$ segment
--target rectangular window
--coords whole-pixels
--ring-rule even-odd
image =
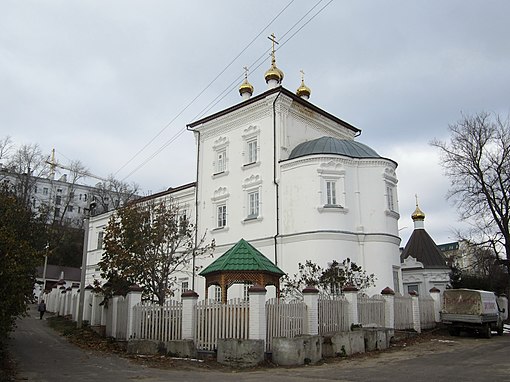
[[[43,195],[48,195],[48,190],[49,192],[48,188],[44,187],[43,190]]]
[[[81,208],[79,205],[78,208],[77,212],[80,213],[81,213]]]
[[[411,284],[407,285],[407,287],[408,293],[415,292],[419,294],[419,285],[417,284]]]
[[[216,285],[215,287],[214,285],[214,300],[217,301],[221,302],[222,293],[221,292],[221,287]]]
[[[222,228],[226,226],[227,224],[227,209],[226,205],[221,205],[217,207],[217,226],[218,228]]]
[[[60,216],[60,208],[55,208],[55,218],[59,218]]]
[[[87,194],[84,194],[83,196],[83,200],[86,201],[87,201]]]
[[[216,173],[221,173],[226,171],[226,150],[221,150],[223,151],[218,151],[217,154]]]
[[[57,193],[61,193],[60,194],[62,193],[62,189],[57,189]]]
[[[336,182],[334,181],[326,181],[326,204],[329,205],[335,205],[337,204],[336,193]]]
[[[103,235],[104,235],[103,231],[99,231],[101,232],[98,232],[97,245],[97,249],[102,249],[103,243]]]
[[[181,283],[181,292],[184,292],[189,290],[189,283],[188,281],[184,281],[182,282]]]
[[[55,201],[56,205],[61,205],[61,197],[62,196],[58,195],[57,194],[56,199]]]
[[[249,210],[248,218],[254,218],[258,217],[259,213],[259,193],[260,192],[256,191],[248,194]]]
[[[393,211],[395,211],[394,195],[393,188],[394,187],[388,186],[386,187],[387,199],[387,206],[388,210]]]
[[[34,193],[37,193],[38,189],[37,186],[34,186]]]
[[[68,207],[68,212],[71,213],[72,213],[74,208],[72,207],[74,206],[70,205]]]
[[[247,143],[248,149],[248,164],[257,162],[257,140],[252,140]]]
[[[74,200],[75,194],[73,191],[71,193],[70,191],[69,198],[70,200]]]

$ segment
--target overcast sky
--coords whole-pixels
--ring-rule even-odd
[[[415,207],[414,195],[418,194],[421,208],[426,214],[425,227],[438,244],[456,240],[453,231],[458,225],[456,209],[444,199],[450,182],[442,174],[437,151],[428,144],[433,138],[448,139],[448,125],[461,119],[461,113],[472,114],[483,110],[507,115],[509,111],[510,69],[510,1],[432,1],[290,1],[128,1],[42,1],[0,0],[0,138],[10,135],[15,144],[37,143],[48,156],[55,147],[58,161],[65,164],[79,159],[94,174],[105,177],[109,174],[139,184],[146,194],[195,181],[195,147],[193,134],[184,130],[187,123],[240,102],[238,90],[245,65],[251,68],[249,79],[258,95],[266,89],[263,75],[270,65],[268,35],[274,32],[281,43],[277,52],[277,66],[285,72],[284,86],[293,91],[300,85],[300,69],[305,71],[305,81],[312,91],[310,102],[363,130],[357,140],[370,146],[383,156],[398,161],[400,224],[403,246],[412,232],[413,224],[410,216]]]

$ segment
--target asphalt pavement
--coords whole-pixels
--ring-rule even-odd
[[[327,361],[324,365],[289,368],[276,368],[245,371],[195,370],[164,370],[149,368],[115,355],[82,349],[72,345],[50,328],[45,319],[40,321],[36,309],[32,307],[30,315],[20,320],[10,342],[10,351],[18,366],[18,380],[29,381],[115,382],[120,381],[195,381],[212,380],[216,382],[229,381],[247,381],[252,382],[269,381],[290,382],[311,381],[315,382],[326,381],[411,381],[415,382],[446,381],[510,381],[510,333],[488,339],[467,336],[428,340],[422,344],[403,347],[397,351],[381,352],[343,360]]]

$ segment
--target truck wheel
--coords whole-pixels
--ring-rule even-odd
[[[461,331],[457,328],[452,328],[448,329],[449,334],[452,336],[459,336],[460,332]]]
[[[490,324],[487,324],[484,329],[484,333],[482,333],[486,336],[485,337],[490,339],[492,335]]]
[[[504,335],[503,334],[504,325],[503,322],[499,325],[498,324],[497,330],[497,334],[500,336]]]

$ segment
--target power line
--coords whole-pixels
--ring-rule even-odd
[[[147,143],[138,151],[120,168],[114,173],[114,177],[116,175],[130,163],[150,145],[181,115],[224,73],[257,39],[267,28],[273,24],[276,19],[296,0],[291,0],[253,39],[242,49],[240,53],[235,56],[220,72],[215,78],[211,81],[176,115]],[[132,173],[126,177],[124,179],[130,176]]]
[[[195,120],[200,118],[207,113],[229,94],[237,85],[242,76],[241,74],[234,80],[212,101],[192,119]],[[184,133],[187,128],[182,128],[152,154],[126,176],[122,179],[124,180],[128,178],[149,162]],[[330,0],[292,34],[285,40],[280,43],[277,50],[280,49],[307,25],[327,7],[334,0]],[[319,0],[316,4],[289,29],[282,37],[283,38],[286,36],[324,0]],[[256,60],[249,66],[257,65],[252,71],[256,70],[262,65],[263,61],[270,49],[268,49]],[[248,46],[250,46],[274,21],[294,0],[293,0],[258,34],[256,38],[251,41]],[[226,68],[213,80],[207,86],[192,102],[193,103],[226,69]],[[239,53],[235,59],[228,64],[227,69],[240,55]],[[165,128],[171,123],[177,118],[174,118]],[[191,103],[186,106],[186,110],[191,104]],[[156,137],[150,141],[154,141]],[[183,110],[178,115],[182,114]],[[245,48],[241,53],[247,49]],[[128,162],[131,162],[133,158]],[[158,135],[161,134],[162,130]]]

